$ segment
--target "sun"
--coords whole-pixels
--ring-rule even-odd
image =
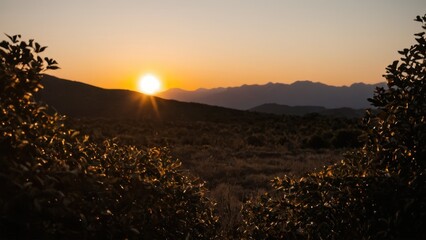
[[[138,88],[140,92],[147,94],[152,95],[158,92],[161,88],[161,82],[159,78],[152,74],[146,74],[141,77],[138,83]]]

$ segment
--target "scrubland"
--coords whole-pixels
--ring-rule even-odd
[[[301,176],[306,173],[340,161],[343,157],[344,152],[360,145],[359,141],[361,137],[360,119],[334,118],[313,114],[302,117],[298,116],[278,116],[264,114],[253,119],[245,118],[238,122],[223,120],[219,122],[205,121],[176,121],[92,119],[68,119],[69,125],[97,141],[113,138],[121,144],[138,146],[139,148],[162,147],[168,148],[172,157],[182,162],[182,170],[203,180],[208,190],[207,195],[216,202],[223,230],[228,231],[235,229],[240,220],[240,211],[243,203],[248,200],[272,189],[271,181],[274,177],[287,175],[297,177]]]

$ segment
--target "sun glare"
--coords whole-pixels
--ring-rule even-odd
[[[155,76],[151,74],[147,74],[143,76],[142,76],[139,81],[138,86],[139,91],[146,94],[152,95],[156,93],[160,90],[161,86],[161,82],[158,77]]]

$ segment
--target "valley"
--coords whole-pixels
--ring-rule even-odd
[[[181,171],[205,181],[205,185],[208,190],[207,194],[217,205],[217,210],[221,220],[221,230],[230,234],[241,221],[240,211],[243,203],[273,189],[270,181],[276,177],[290,176],[299,177],[306,173],[340,161],[344,153],[361,145],[359,139],[362,135],[360,124],[360,111],[340,109],[335,110],[318,107],[292,107],[277,105],[271,105],[279,109],[284,108],[284,112],[262,113],[262,109],[245,111],[196,103],[190,103],[153,97],[130,91],[103,89],[78,82],[61,79],[46,75],[42,82],[45,87],[37,96],[40,101],[48,104],[52,110],[67,115],[67,126],[77,130],[81,136],[85,135],[95,142],[102,142],[110,138],[118,144],[135,146],[141,149],[161,148],[163,152],[168,152],[173,159],[182,163]],[[331,114],[320,114],[329,111]]]
[[[230,232],[239,221],[241,207],[244,202],[273,188],[270,181],[275,177],[281,177],[285,175],[300,176],[315,169],[320,169],[325,165],[333,164],[341,160],[344,152],[359,145],[355,142],[360,133],[357,119],[332,118],[316,115],[302,117],[296,116],[277,116],[264,114],[256,119],[242,118],[239,122],[229,121],[172,121],[105,119],[88,118],[80,119],[72,118],[68,119],[69,126],[80,131],[81,135],[87,135],[97,143],[106,139],[113,139],[121,145],[133,145],[142,149],[156,147],[160,147],[169,152],[173,158],[182,163],[182,170],[205,181],[209,197],[217,203],[217,209],[222,220],[222,227],[225,232]],[[337,145],[344,139],[348,140],[346,146]]]

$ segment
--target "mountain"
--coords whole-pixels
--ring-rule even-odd
[[[173,88],[161,93],[157,94],[158,97],[161,97],[167,99],[173,99],[186,102],[195,102],[192,100],[202,98],[208,95],[219,93],[226,90],[226,88],[218,88],[210,89],[200,88],[194,91],[190,91],[177,88]]]
[[[179,89],[173,89],[157,94],[157,96],[168,99],[172,99],[189,102],[194,102],[243,110],[249,109],[267,103],[273,103],[294,106],[322,106],[326,108],[343,108],[345,107],[357,109],[361,109],[371,107],[367,99],[372,97],[374,90],[376,86],[384,86],[384,83],[374,84],[355,83],[350,86],[337,87],[315,82],[307,81],[297,81],[291,84],[271,83],[263,85],[243,85],[239,87],[217,88],[208,90],[204,89],[200,89],[193,91],[187,91]]]
[[[365,112],[365,109],[340,108],[328,109],[324,107],[316,106],[292,106],[276,104],[272,103],[273,104],[263,104],[253,108],[249,110],[251,111],[265,113],[275,114],[280,115],[296,115],[301,116],[313,113],[317,113],[321,115],[337,117],[354,118],[359,118],[363,116]]]
[[[46,103],[52,108],[62,114],[74,117],[105,118],[144,119],[175,120],[207,120],[211,121],[220,120],[234,120],[246,116],[256,116],[250,112],[224,108],[195,103],[188,103],[154,97],[142,94],[138,92],[126,90],[104,89],[79,82],[62,79],[47,75],[45,75],[41,82],[44,87],[35,97],[39,101]]]

